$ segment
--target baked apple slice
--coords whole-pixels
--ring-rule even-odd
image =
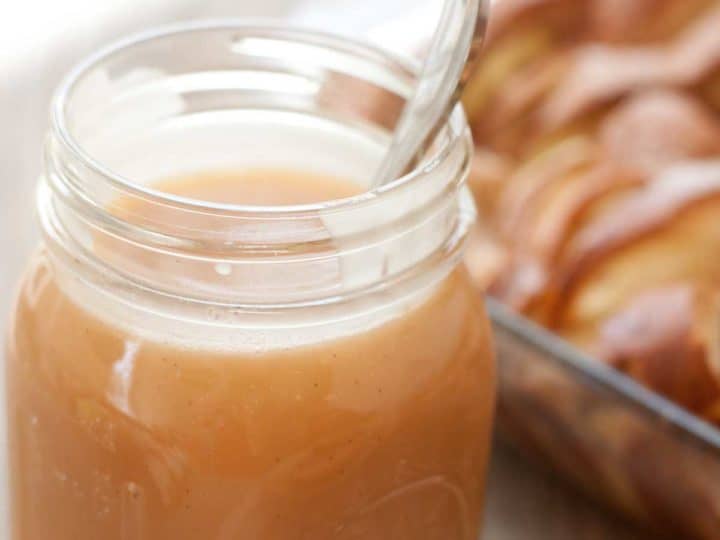
[[[720,222],[717,218],[720,208],[720,161],[708,161],[675,166],[633,195],[615,205],[578,233],[568,245],[562,260],[558,264],[547,294],[547,325],[581,344],[590,343],[603,321],[621,310],[629,299],[649,290],[676,283],[712,283],[720,279],[720,257],[715,256],[720,250]]]
[[[632,299],[619,311],[600,324],[595,343],[587,347],[594,354],[646,386],[697,413],[701,413],[720,400],[720,359],[718,355],[720,344],[718,320],[720,303],[717,291],[708,285],[678,284],[645,292]]]

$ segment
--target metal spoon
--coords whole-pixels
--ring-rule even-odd
[[[428,54],[413,97],[408,101],[396,126],[393,140],[383,161],[376,172],[371,188],[376,188],[402,176],[434,140],[449,114],[459,101],[465,85],[475,69],[485,33],[487,20],[487,0],[445,0],[441,17],[434,34]]]

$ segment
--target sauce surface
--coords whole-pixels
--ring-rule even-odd
[[[330,201],[354,196],[361,193],[365,190],[353,181],[315,173],[294,171],[281,169],[250,169],[237,171],[214,171],[200,174],[177,177],[153,183],[151,187],[162,192],[187,198],[209,202],[240,205],[273,206],[302,205]]]
[[[64,294],[46,254],[39,254],[26,277],[10,333],[8,363],[13,540],[468,540],[476,538],[480,521],[494,397],[494,374],[488,323],[463,269],[452,273],[422,305],[374,329],[309,345],[232,352],[182,346],[144,337],[94,315]],[[177,195],[219,202],[250,204],[300,204],[355,195],[360,189],[352,183],[284,171],[217,173],[160,182],[155,187]]]

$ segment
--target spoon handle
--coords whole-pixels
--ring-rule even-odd
[[[417,158],[432,142],[444,124],[445,119],[459,101],[461,94],[477,63],[485,32],[487,20],[487,0],[444,0],[443,11],[433,37],[429,52],[412,98],[408,101],[396,126],[393,140],[383,161],[376,172],[371,188],[377,188],[402,176],[414,163]]]

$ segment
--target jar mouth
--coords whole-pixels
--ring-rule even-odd
[[[466,185],[473,145],[462,106],[457,106],[415,170],[383,186],[348,198],[291,206],[257,206],[230,204],[187,198],[152,188],[154,181],[216,171],[281,169],[367,182],[390,141],[390,133],[415,85],[419,66],[372,46],[329,34],[261,22],[236,20],[181,24],[147,32],[106,47],[74,69],[59,88],[52,106],[52,130],[45,149],[46,171],[37,194],[40,217],[47,244],[87,281],[115,290],[119,297],[141,289],[155,298],[265,312],[312,306],[342,305],[388,291],[415,290],[442,277],[458,264],[465,239],[476,214]]]
[[[109,168],[85,149],[75,136],[68,124],[68,108],[76,87],[86,74],[115,55],[130,48],[177,35],[211,31],[231,30],[241,36],[271,36],[319,47],[330,47],[349,53],[360,53],[372,60],[383,60],[416,80],[420,69],[419,63],[409,58],[404,58],[378,47],[330,33],[289,27],[279,22],[260,19],[222,19],[173,24],[153,29],[115,42],[103,48],[76,66],[64,79],[54,94],[51,110],[51,124],[56,141],[68,155],[122,196],[136,197],[148,202],[182,210],[229,217],[243,217],[290,218],[308,215],[321,215],[369,205],[414,183],[419,177],[433,174],[448,158],[456,144],[468,134],[452,128],[450,120],[441,134],[445,140],[431,147],[417,167],[395,180],[353,196],[307,204],[285,205],[255,205],[233,204],[190,198],[168,193],[139,183]],[[454,114],[464,115],[459,104]]]

